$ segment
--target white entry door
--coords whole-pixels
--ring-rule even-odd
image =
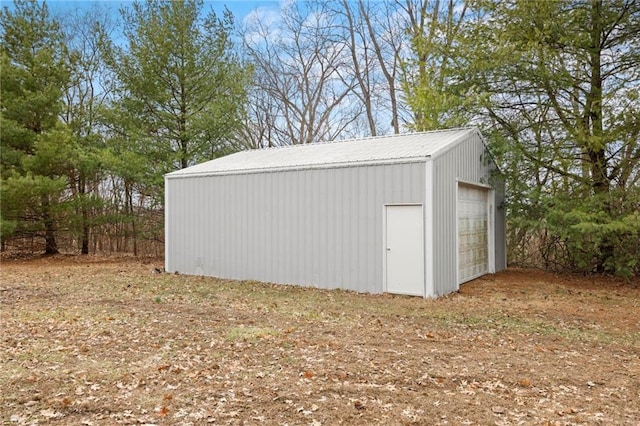
[[[390,205],[385,207],[385,222],[386,226],[385,233],[386,291],[390,293],[424,296],[425,285],[424,278],[423,212],[421,205]]]
[[[488,195],[488,190],[476,187],[460,184],[458,188],[458,280],[460,284],[485,274],[489,272],[489,244]]]

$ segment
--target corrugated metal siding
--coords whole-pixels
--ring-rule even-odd
[[[434,290],[437,295],[443,295],[457,290],[457,260],[456,215],[457,179],[475,183],[489,184],[489,166],[486,160],[485,148],[479,133],[473,133],[468,140],[459,144],[434,160],[434,233],[433,237],[434,245]]]
[[[179,178],[166,178],[168,214],[167,225],[166,270],[236,279],[251,279],[270,282],[316,286],[323,288],[342,288],[362,292],[381,293],[383,289],[382,217],[384,204],[423,203],[425,191],[424,163],[383,165]]]

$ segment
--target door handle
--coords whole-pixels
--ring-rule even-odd
[[[387,246],[386,250],[389,251],[392,249],[388,247]]]

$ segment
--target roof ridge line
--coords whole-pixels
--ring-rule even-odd
[[[320,145],[327,145],[337,143],[360,141],[366,141],[389,138],[397,138],[412,135],[420,135],[451,132],[474,129],[478,126],[462,126],[464,127],[459,127],[444,129],[440,129],[414,132],[412,131],[404,133],[358,137],[343,139],[337,139],[320,141],[307,143],[283,145],[271,146],[259,148],[252,148],[244,151],[265,151],[283,149],[298,147]]]

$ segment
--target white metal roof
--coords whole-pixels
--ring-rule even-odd
[[[474,133],[479,133],[476,127],[434,131],[375,137],[301,145],[297,145],[242,151],[170,173],[168,177],[179,177],[193,175],[203,175],[290,169],[335,167],[352,164],[369,164],[403,162],[433,157],[451,148]]]

